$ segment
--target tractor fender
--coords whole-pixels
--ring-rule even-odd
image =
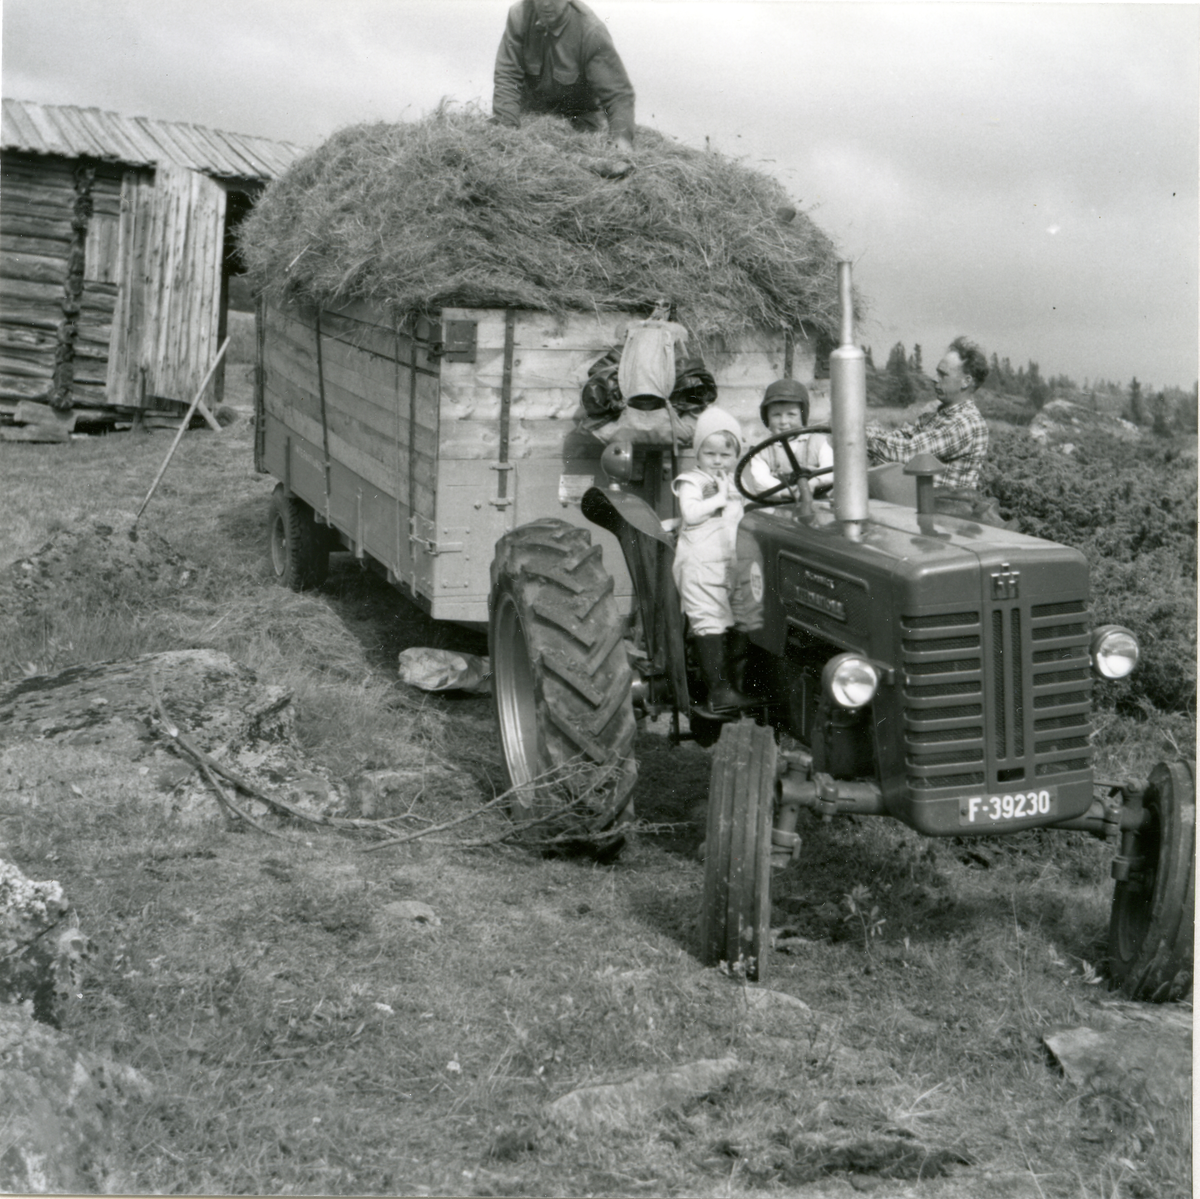
[[[691,705],[688,686],[682,610],[672,571],[675,540],[650,505],[636,495],[593,487],[582,496],[581,511],[585,518],[614,535],[620,544],[633,585],[645,642],[644,649],[652,671],[669,679],[673,705],[678,711],[689,712]]]
[[[663,528],[661,520],[647,502],[640,497],[629,493],[592,487],[584,495],[581,502],[581,512],[586,519],[620,538],[622,525],[628,525],[638,532],[651,537],[674,549],[674,536]]]

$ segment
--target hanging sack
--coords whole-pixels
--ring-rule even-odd
[[[582,401],[587,417],[608,420],[615,419],[620,413],[624,405],[618,381],[618,369],[622,350],[615,346],[589,368],[587,381],[582,390]]]
[[[682,357],[677,369],[674,387],[668,399],[678,415],[696,417],[717,398],[717,389],[713,375],[707,369],[701,357]]]

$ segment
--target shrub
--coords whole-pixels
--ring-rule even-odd
[[[1004,516],[1017,519],[1023,532],[1078,548],[1090,559],[1094,623],[1122,623],[1135,633],[1143,650],[1141,663],[1129,680],[1100,688],[1097,702],[1129,712],[1149,704],[1166,711],[1194,712],[1196,681],[1197,488],[1195,462],[1160,442],[1126,443],[1099,432],[1084,436],[1071,456],[1043,448],[1018,431],[993,431],[983,488],[998,499]]]
[[[986,389],[976,394],[976,403],[982,415],[990,422],[997,422],[1017,426],[1029,426],[1037,409],[1023,396],[997,393]]]

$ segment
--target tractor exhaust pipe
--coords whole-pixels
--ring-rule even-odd
[[[861,541],[869,515],[868,500],[866,430],[866,372],[865,353],[855,342],[850,262],[838,262],[838,281],[841,312],[840,345],[830,353],[830,373],[833,444],[835,465],[834,480],[834,511],[844,536],[851,541]]]

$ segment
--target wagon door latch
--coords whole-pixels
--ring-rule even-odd
[[[428,353],[430,357],[443,359],[448,362],[461,362],[472,363],[476,362],[477,343],[477,322],[473,320],[457,319],[445,321],[443,325],[434,328]]]
[[[427,554],[433,557],[449,553],[462,553],[465,544],[461,541],[439,541],[436,537],[436,528],[432,523],[418,516],[410,518],[410,528],[409,541],[412,545],[421,547]],[[429,534],[423,537],[422,532]],[[420,528],[423,523],[425,528]]]

